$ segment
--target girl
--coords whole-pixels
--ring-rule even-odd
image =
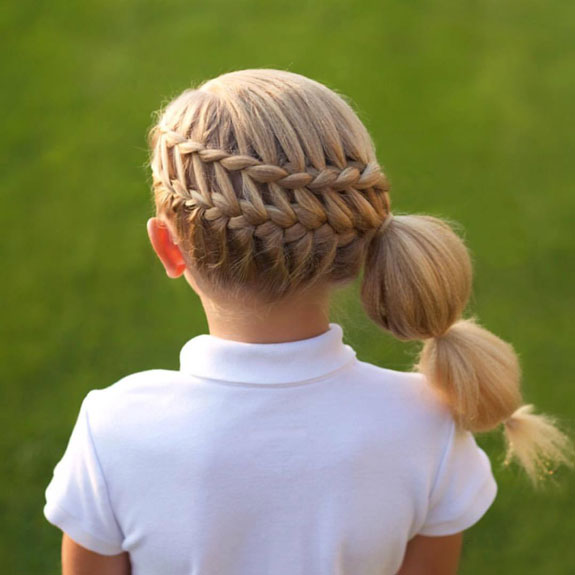
[[[346,99],[322,84],[295,73],[268,69],[250,69],[223,74],[179,95],[160,112],[149,134],[156,215],[148,221],[149,238],[169,277],[184,276],[202,300],[211,333],[194,336],[180,350],[180,370],[153,369],[128,375],[111,386],[87,393],[65,453],[46,492],[45,518],[63,530],[64,574],[90,573],[154,575],[356,575],[457,573],[463,531],[480,520],[494,501],[498,490],[488,457],[472,435],[503,425],[507,444],[506,464],[516,458],[535,487],[560,462],[573,466],[572,444],[552,417],[534,414],[532,404],[522,405],[519,362],[512,346],[480,326],[475,317],[463,317],[472,287],[472,264],[465,244],[447,221],[427,215],[391,215],[388,181],[377,160],[372,139]],[[422,340],[423,345],[411,372],[398,372],[359,360],[354,349],[343,342],[342,326],[329,321],[328,304],[332,290],[351,283],[362,271],[361,300],[369,318],[402,341]]]

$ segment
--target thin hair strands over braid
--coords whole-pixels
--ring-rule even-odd
[[[419,340],[422,345],[412,370],[424,374],[426,383],[447,403],[458,426],[474,432],[487,432],[502,424],[507,445],[506,465],[515,458],[536,487],[551,465],[575,466],[574,446],[553,417],[533,413],[533,405],[523,403],[520,384],[521,367],[513,346],[481,326],[475,316],[463,317],[471,292],[473,271],[469,252],[453,221],[424,214],[392,215],[389,195],[390,185],[377,158],[372,138],[347,99],[321,83],[292,72],[268,69],[250,69],[226,73],[184,91],[161,110],[149,133],[154,199],[158,215],[173,222],[188,267],[202,286],[228,297],[256,298],[263,306],[321,283],[336,287],[350,284],[363,272],[360,297],[366,314],[377,325],[402,341]]]
[[[387,179],[375,161],[363,166],[358,162],[349,162],[345,168],[340,169],[329,167],[321,171],[312,168],[305,172],[290,172],[280,166],[266,164],[252,157],[239,155],[233,155],[220,150],[207,148],[201,143],[184,138],[176,132],[163,128],[162,133],[165,138],[167,149],[177,147],[180,154],[198,154],[202,162],[207,163],[217,162],[228,171],[235,171],[242,170],[254,180],[260,183],[274,183],[286,189],[293,189],[305,187],[311,190],[322,190],[327,187],[337,191],[352,187],[358,190],[362,190],[374,187],[387,192],[390,188]],[[183,172],[180,156],[175,154],[176,162],[179,167],[178,176]],[[163,183],[169,188],[173,188],[173,181],[164,179]],[[177,195],[179,190],[173,190]],[[179,177],[180,183],[183,178]]]

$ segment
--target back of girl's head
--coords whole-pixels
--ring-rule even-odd
[[[376,156],[373,140],[346,97],[320,83],[293,72],[268,69],[250,69],[226,73],[183,92],[161,109],[149,133],[155,205],[158,215],[171,222],[190,271],[213,291],[270,303],[319,285],[342,286],[352,282],[363,271],[360,296],[367,315],[383,329],[402,341],[419,340],[423,343],[413,370],[421,372],[450,408],[459,427],[476,432],[488,431],[503,423],[507,445],[506,465],[515,457],[536,487],[559,462],[574,466],[573,443],[558,427],[556,418],[532,413],[533,405],[522,405],[520,363],[512,346],[481,326],[475,317],[463,317],[472,290],[472,265],[469,252],[454,223],[429,215],[391,215],[390,184]]]
[[[294,73],[272,70],[245,70],[226,74],[186,91],[169,104],[150,135],[157,210],[174,221],[191,263],[212,286],[272,301],[319,282],[339,284],[352,280],[359,273],[369,240],[388,212],[387,181],[377,162],[371,140],[364,126],[344,100],[321,84]]]

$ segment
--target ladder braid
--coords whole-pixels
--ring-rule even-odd
[[[173,154],[177,157],[181,154],[197,154],[203,163],[217,162],[228,171],[237,171],[242,170],[255,181],[259,183],[274,183],[285,189],[294,189],[306,187],[311,190],[318,190],[328,187],[338,191],[351,187],[360,190],[375,188],[386,191],[391,188],[377,161],[364,164],[352,160],[343,170],[330,165],[323,170],[311,168],[304,172],[297,172],[291,173],[281,166],[266,164],[259,160],[250,156],[242,155],[233,155],[219,149],[207,148],[203,143],[189,139],[175,131],[163,127],[162,133],[166,149],[177,148],[179,154]]]

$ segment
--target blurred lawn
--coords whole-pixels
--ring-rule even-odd
[[[350,96],[375,139],[379,157],[392,183],[392,205],[397,213],[426,212],[462,222],[475,264],[474,292],[470,308],[488,328],[514,344],[523,364],[525,400],[571,424],[575,413],[574,293],[575,139],[575,3],[523,0],[469,2],[447,1],[310,2],[101,0],[80,2],[5,2],[0,13],[3,128],[0,142],[4,280],[2,284],[2,450],[0,484],[0,562],[3,574],[59,574],[60,533],[43,518],[44,491],[66,444],[82,400],[90,389],[106,387],[130,372],[159,367],[178,369],[178,351],[187,339],[208,329],[199,302],[183,280],[169,281],[148,244],[144,223],[152,212],[145,137],[153,109],[191,84],[230,70],[253,67],[282,68],[308,75]],[[574,475],[559,471],[560,486],[547,494],[536,494],[516,468],[502,469],[503,441],[500,431],[478,436],[478,442],[490,455],[499,486],[498,498],[485,517],[466,534],[460,574],[571,574],[575,572]],[[378,330],[361,312],[356,285],[336,297],[333,320],[343,323],[347,340],[362,359],[397,369],[408,369],[418,344],[401,344]]]

